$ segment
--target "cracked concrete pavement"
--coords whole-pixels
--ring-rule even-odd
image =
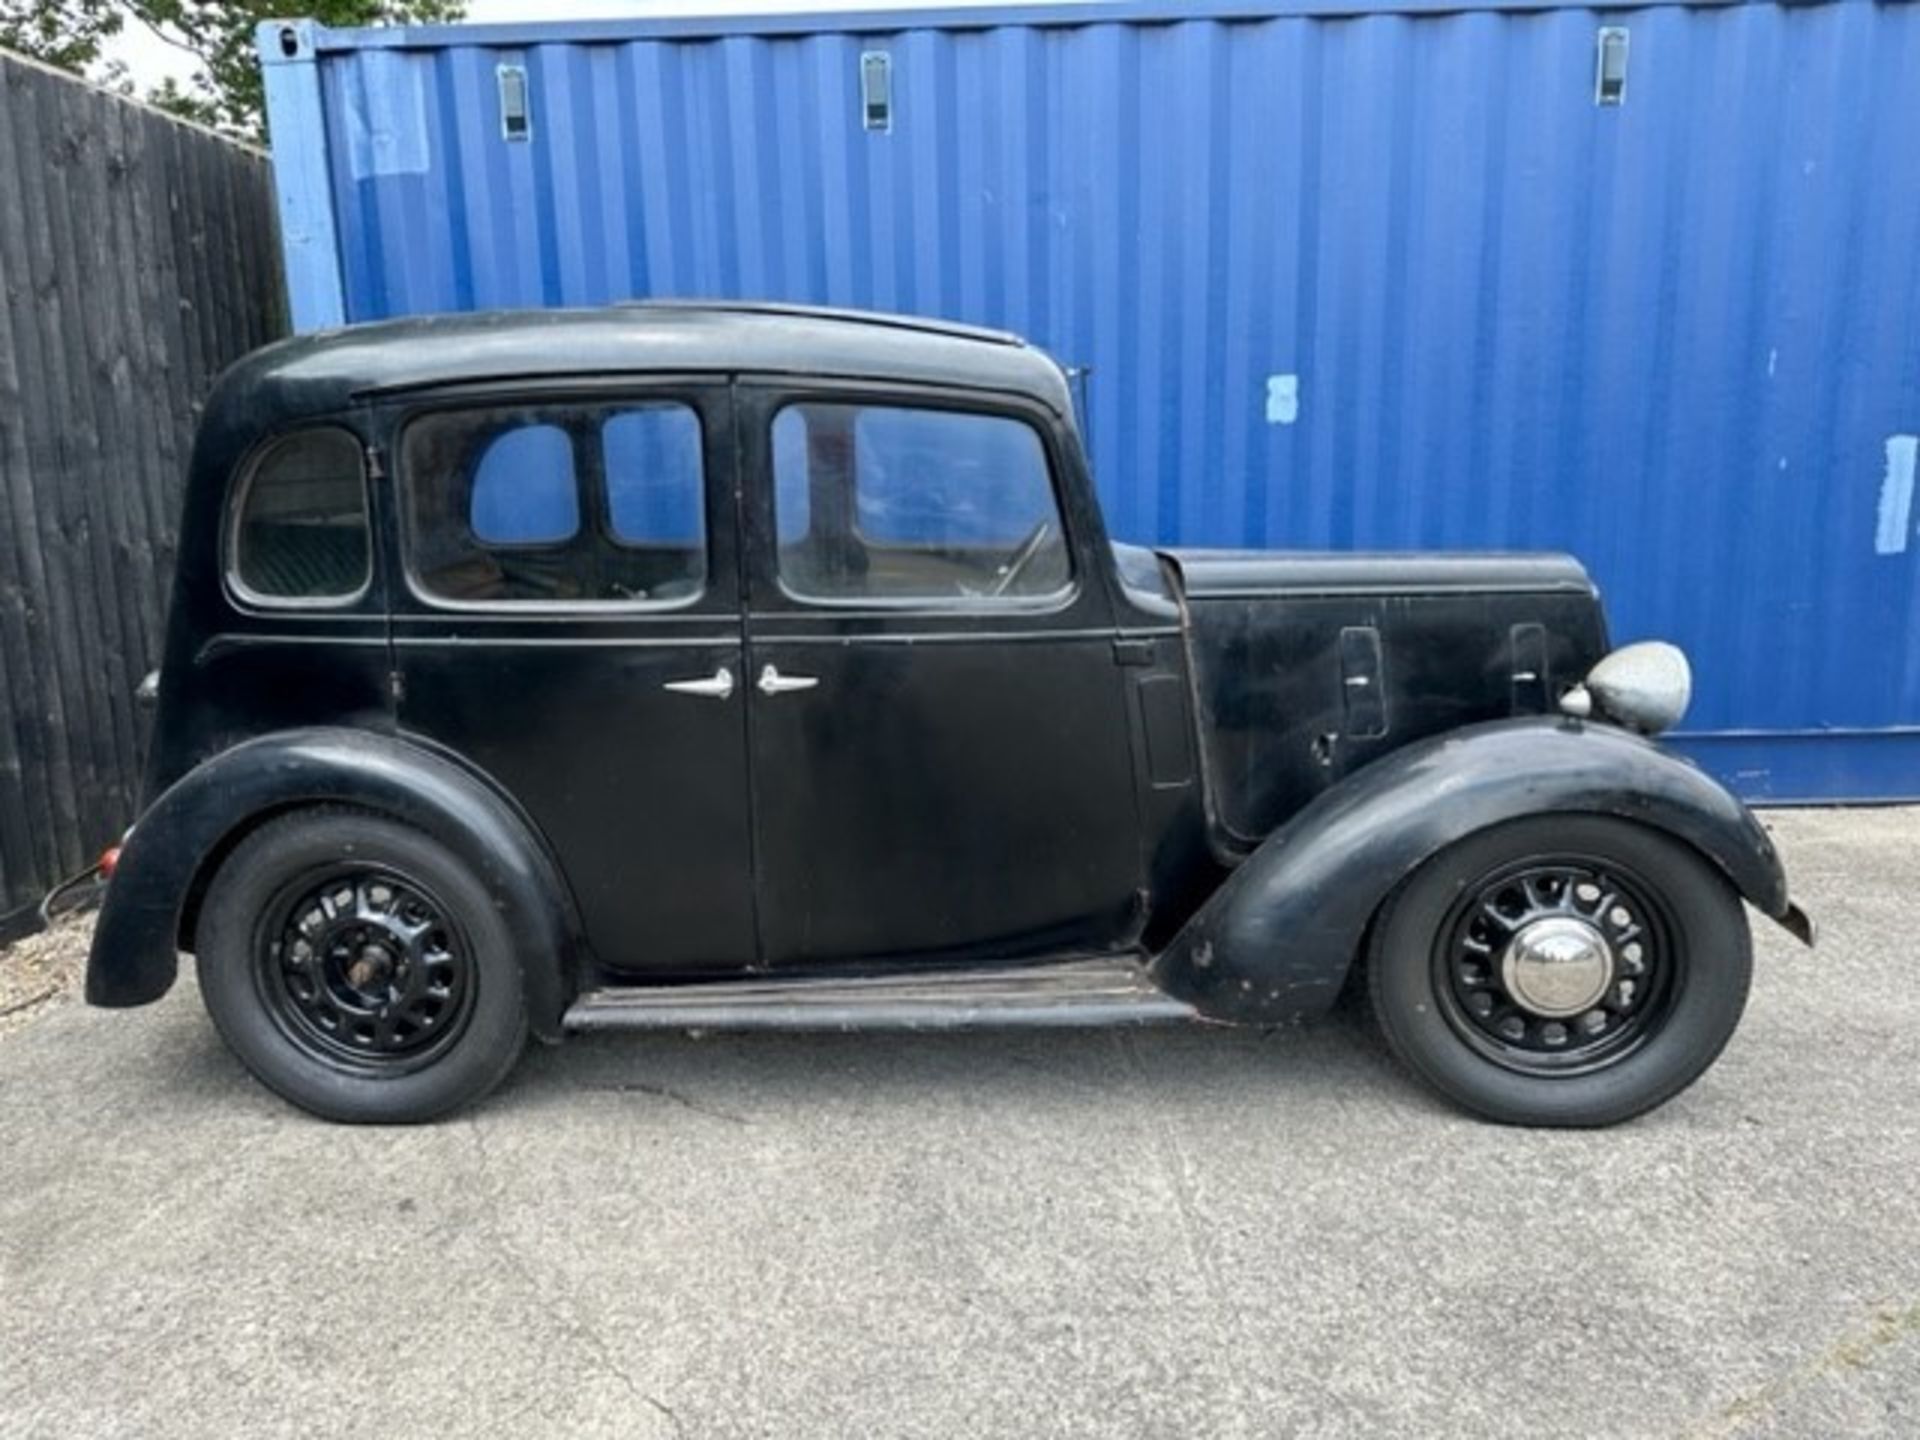
[[[1812,956],[1762,922],[1757,982],[1745,1026],[1719,1065],[1693,1090],[1643,1122],[1596,1135],[1512,1132],[1461,1119],[1412,1087],[1353,1016],[1281,1036],[1193,1031],[947,1036],[604,1037],[533,1053],[493,1101],[459,1120],[423,1130],[349,1130],[305,1119],[250,1082],[203,1020],[190,980],[151,1010],[113,1015],[55,998],[0,1040],[0,1435],[1131,1436],[1911,1436],[1920,1433],[1920,956],[1920,810],[1772,813],[1797,889],[1826,930]]]

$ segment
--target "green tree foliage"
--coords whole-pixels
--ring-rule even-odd
[[[105,60],[103,51],[114,36],[141,26],[195,58],[199,70],[185,87],[170,80],[145,92],[144,98],[174,113],[249,139],[265,139],[261,76],[254,46],[254,28],[261,20],[299,14],[333,27],[431,23],[458,19],[464,11],[464,0],[193,0],[0,0],[0,45],[133,94],[136,88],[124,69]]]

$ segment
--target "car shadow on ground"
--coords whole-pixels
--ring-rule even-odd
[[[1224,1097],[1307,1105],[1336,1100],[1406,1112],[1446,1111],[1397,1068],[1366,1016],[1344,1006],[1314,1023],[1265,1031],[1198,1024],[1055,1030],[982,1030],[967,1032],[793,1032],[604,1034],[572,1037],[560,1045],[531,1044],[508,1079],[470,1115],[549,1116],[587,1104],[630,1103],[637,1111],[665,1106],[743,1123],[805,1106],[856,1107],[868,1114],[944,1101],[973,1108],[1001,1103],[1072,1113],[1078,1106],[1108,1106],[1119,1096],[1216,1106]],[[149,1063],[129,1083],[172,1093],[185,1103],[219,1105],[244,1095],[256,1103],[277,1106],[228,1051],[196,1003],[188,1014],[171,1016],[184,1032],[140,1052]]]
[[[1039,1031],[784,1033],[601,1035],[577,1037],[557,1047],[535,1045],[486,1107],[500,1112],[539,1113],[579,1104],[583,1097],[630,1097],[635,1105],[673,1104],[692,1110],[711,1110],[746,1123],[755,1107],[770,1115],[796,1106],[855,1107],[870,1113],[940,1102],[976,1107],[998,1103],[1070,1111],[1082,1104],[1108,1106],[1118,1095],[1211,1105],[1236,1096],[1313,1103],[1331,1096],[1424,1109],[1431,1103],[1397,1068],[1370,1025],[1351,1013],[1336,1012],[1317,1023],[1263,1032],[1197,1024]]]

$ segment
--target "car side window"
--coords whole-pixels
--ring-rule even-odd
[[[701,424],[697,412],[678,401],[497,407],[429,413],[407,424],[400,443],[409,571],[417,588],[432,599],[457,603],[672,604],[698,597],[706,582],[705,471]]]
[[[272,442],[251,465],[241,480],[228,569],[243,596],[258,603],[314,606],[348,603],[362,593],[372,579],[367,494],[362,445],[350,432],[332,427],[318,427],[288,434]]]
[[[1029,599],[1059,594],[1072,578],[1069,553],[1044,445],[1033,426],[1009,416],[932,408],[801,402],[785,407],[774,418],[772,440],[778,562],[782,583],[796,598],[835,602],[961,601],[982,598]]]

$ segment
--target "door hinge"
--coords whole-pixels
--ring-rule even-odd
[[[1116,664],[1123,666],[1151,666],[1156,662],[1157,648],[1154,640],[1116,637],[1113,642],[1113,653]]]
[[[1510,686],[1510,713],[1514,715],[1533,715],[1547,713],[1550,677],[1545,627],[1536,621],[1512,625],[1509,634],[1511,661]]]
[[[1370,626],[1342,627],[1339,638],[1339,647],[1347,736],[1356,739],[1379,739],[1388,733],[1387,701],[1384,692],[1384,675],[1379,630]]]
[[[386,475],[382,452],[378,446],[368,445],[366,449],[367,472],[370,479],[375,480],[384,479]]]
[[[405,682],[403,673],[397,669],[390,669],[388,677],[388,687],[392,701],[397,705],[405,701]]]

